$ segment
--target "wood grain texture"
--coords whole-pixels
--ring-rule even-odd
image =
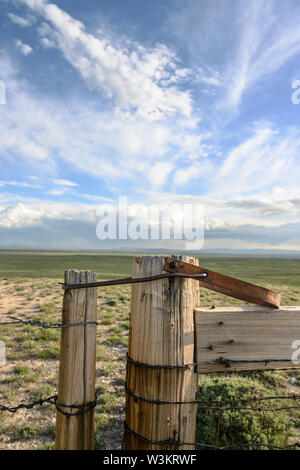
[[[203,308],[195,309],[197,368],[197,373],[233,371],[238,370],[260,370],[298,367],[292,361],[292,354],[295,350],[291,344],[296,340],[300,340],[300,307],[282,307],[277,310],[265,307],[228,307],[215,309]],[[215,362],[221,358],[234,362],[228,364]],[[259,363],[255,361],[269,361]]]
[[[194,363],[194,341],[195,337],[193,311],[194,307],[199,304],[199,284],[196,280],[176,278],[177,279],[164,279],[132,286],[129,346],[129,357],[144,364],[172,366]],[[153,404],[127,396],[126,405],[126,423],[130,429],[149,440],[156,441],[172,440],[191,443],[195,443],[196,405]],[[194,371],[194,367],[184,369],[143,368],[128,362],[126,383],[129,390],[139,396],[150,400],[173,401],[184,401],[195,400],[197,391],[197,376]],[[134,261],[133,277],[139,277],[150,276],[162,273],[165,256],[143,256]],[[172,445],[158,445],[146,443],[136,438],[129,432],[125,432],[123,448],[127,450],[150,449],[174,449]],[[196,263],[195,259],[183,257],[173,258]],[[177,446],[177,449],[193,449],[193,446]]]
[[[96,325],[85,325],[61,329],[61,344],[59,378],[58,395],[58,403],[69,404],[85,404],[93,401],[95,396],[96,338]],[[82,415],[67,417],[57,411],[56,426],[56,450],[90,450],[94,448],[94,409]],[[93,288],[88,289],[66,290],[64,294],[62,318],[62,323],[73,323],[97,320],[97,289]],[[88,271],[66,270],[65,275],[65,284],[81,283],[96,282],[96,273]],[[70,408],[61,406],[63,411],[70,412]]]

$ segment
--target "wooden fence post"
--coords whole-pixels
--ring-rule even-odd
[[[151,402],[151,400],[158,401],[183,402],[196,400],[198,379],[193,367],[194,359],[194,307],[199,306],[199,285],[196,280],[177,278],[159,280],[152,282],[132,285],[130,328],[126,386],[127,390],[125,432],[123,446],[125,450],[173,449],[184,450],[194,449],[197,406],[193,404],[160,404]],[[165,256],[142,256],[134,261],[133,277],[151,276],[162,273]],[[198,264],[198,260],[183,256],[173,256],[174,259]],[[178,444],[154,444],[154,442],[169,441],[170,439]],[[190,443],[190,445],[179,445],[180,442]],[[184,368],[185,364],[191,364],[191,367]],[[144,363],[152,367],[143,367]]]
[[[61,406],[64,404],[69,405],[74,404],[83,405],[94,401],[96,368],[96,324],[90,324],[61,328],[61,342],[58,397],[57,403],[61,411],[69,413],[77,413],[79,409]],[[71,416],[66,416],[57,410],[56,423],[56,450],[90,450],[94,448],[94,407],[83,414]],[[82,288],[64,291],[62,319],[62,324],[88,322],[96,322],[97,316],[97,288]],[[83,284],[96,281],[96,273],[88,271],[66,270],[65,275],[65,284]]]

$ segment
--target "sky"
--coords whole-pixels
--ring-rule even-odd
[[[68,249],[114,249],[130,247],[183,247],[182,241],[124,240],[98,240],[96,233],[100,205],[117,203],[119,196],[126,196],[130,204],[202,204],[205,214],[205,250],[300,250],[300,2],[296,0],[266,0],[262,3],[255,0],[96,0],[63,0],[52,3],[46,0],[0,0],[0,247]]]

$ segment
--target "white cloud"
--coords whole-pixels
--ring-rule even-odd
[[[97,206],[79,203],[73,204],[29,199],[17,204],[0,205],[0,220],[1,246],[8,246],[12,244],[19,246],[39,247],[82,248],[90,247],[107,248],[113,246],[117,248],[126,244],[133,247],[139,244],[131,240],[116,241],[114,245],[98,242],[96,235],[96,228],[98,220],[97,213]],[[271,226],[252,224],[247,225],[231,223],[221,218],[213,217],[206,217],[205,226],[205,244],[204,249],[218,249],[222,248],[239,249],[286,249],[299,250],[300,242],[299,238],[300,228],[299,222],[291,224],[279,224]],[[168,247],[172,246],[175,249],[183,249],[182,242],[168,242]],[[164,246],[163,242],[157,241],[155,247]]]
[[[300,176],[300,169],[298,163],[298,157],[300,149],[300,134],[298,129],[289,129],[278,132],[273,126],[262,123],[256,126],[253,131],[253,135],[237,146],[224,158],[221,166],[216,169],[216,175],[213,179],[212,183],[212,193],[219,197],[229,197],[234,194],[249,194],[255,191],[262,191],[274,185],[280,186],[284,186],[288,184],[290,188],[297,187],[297,181]]]
[[[41,186],[37,184],[34,184],[26,182],[10,180],[2,180],[4,181],[0,181],[0,185],[3,186],[13,186],[21,188],[41,188]]]
[[[91,207],[91,206],[78,203],[75,205],[73,204],[61,203],[50,201],[28,200],[28,202],[12,204],[0,208],[0,227],[7,228],[22,228],[30,226],[43,226],[48,221],[81,221],[83,224],[88,222],[96,224],[96,207]]]
[[[272,191],[254,195],[252,196],[238,196],[227,201],[226,206],[241,209],[245,211],[250,211],[267,216],[272,215],[288,214],[294,215],[294,214],[299,216],[300,212],[300,189],[283,189],[275,186]]]
[[[102,196],[96,195],[84,194],[80,194],[78,195],[88,200],[95,202],[116,202],[111,198],[110,198]]]
[[[66,179],[54,179],[50,182],[56,187],[49,189],[48,188],[47,194],[54,196],[61,196],[67,193],[73,188],[77,186],[78,186],[78,184]]]
[[[202,181],[206,178],[210,177],[213,167],[210,162],[205,160],[200,162],[194,162],[190,165],[179,169],[175,172],[173,181],[176,186],[184,186],[193,181],[198,180],[198,181],[202,180]]]
[[[171,11],[167,23],[169,33],[176,37],[178,42],[184,50],[191,64],[198,72],[196,79],[209,87],[205,92],[212,90],[216,94],[215,107],[218,112],[222,111],[222,117],[230,118],[237,113],[245,94],[272,77],[283,67],[300,55],[300,31],[299,27],[300,15],[299,2],[292,0],[283,3],[276,0],[266,0],[262,3],[256,0],[234,0],[230,1],[216,0],[187,0],[182,6]]]
[[[188,70],[178,67],[178,60],[173,52],[163,45],[158,45],[152,49],[147,49],[137,44],[132,44],[130,49],[122,48],[109,42],[107,38],[95,36],[87,32],[84,25],[57,6],[44,1],[20,0],[35,12],[41,15],[45,21],[40,30],[44,45],[55,44],[57,48],[61,50],[66,60],[74,67],[89,84],[104,91],[108,97],[114,100],[118,108],[128,110],[135,110],[139,115],[149,119],[159,119],[165,115],[172,115],[178,112],[186,116],[190,115],[192,111],[191,98],[188,91],[181,91],[175,87],[176,82],[187,77]],[[174,83],[173,87],[168,85]]]
[[[16,38],[15,43],[16,47],[22,54],[26,56],[32,53],[33,51],[32,47],[27,44],[23,43],[21,40],[17,39]]]
[[[231,64],[228,65],[226,73],[228,78],[228,91],[227,96],[222,104],[225,108],[229,104],[237,109],[243,97],[244,93],[267,78],[271,76],[292,59],[300,54],[300,32],[299,28],[300,10],[296,7],[289,12],[292,14],[286,15],[286,7],[282,2],[281,6],[276,0],[268,0],[264,5],[264,11],[262,15],[261,5],[255,0],[245,2],[240,2],[239,7],[236,11],[236,15],[239,15],[239,28],[237,32],[239,38],[238,45],[234,59]],[[230,81],[229,77],[233,77]]]
[[[210,86],[218,88],[223,87],[225,84],[225,80],[224,76],[222,76],[221,72],[217,70],[207,66],[205,67],[201,67],[197,68],[194,79],[195,84],[196,83],[203,83]]]
[[[58,185],[74,187],[74,186],[78,186],[78,184],[72,181],[64,179],[54,179],[53,182],[54,184]]]
[[[59,189],[52,189],[47,191],[47,195],[48,194],[52,196],[61,196],[65,194],[67,192],[68,188],[63,188]]]
[[[193,154],[196,158],[205,152],[203,141],[207,136],[199,135],[194,119],[165,119],[158,121],[151,121],[125,112],[102,111],[97,107],[85,102],[69,103],[68,104],[33,93],[26,81],[16,76],[16,68],[6,59],[0,58],[0,65],[3,77],[8,85],[10,98],[4,112],[0,114],[0,150],[2,159],[21,161],[25,160],[30,166],[34,174],[42,176],[57,173],[57,167],[62,160],[72,168],[106,181],[143,179],[143,184],[156,184],[155,170],[150,171],[158,163],[171,156],[160,177],[177,161],[188,158]]]
[[[19,227],[23,227],[27,225],[33,225],[40,222],[41,215],[40,211],[35,209],[30,206],[26,206],[22,204],[15,204],[17,205],[10,206],[0,211],[0,226],[6,228]]]
[[[159,187],[164,185],[166,181],[167,178],[171,172],[174,167],[174,164],[169,162],[164,161],[156,163],[149,171],[150,181],[153,187]]]
[[[41,43],[44,48],[47,49],[55,48],[55,42],[50,40],[50,39],[46,37],[42,37],[41,39]]]
[[[205,220],[205,230],[207,231],[211,231],[223,229],[228,230],[232,230],[233,226],[234,225],[230,224],[224,220],[219,218],[213,217],[206,217]]]
[[[8,16],[13,23],[18,25],[22,27],[28,27],[32,25],[32,23],[31,19],[22,17],[13,13],[8,13]]]

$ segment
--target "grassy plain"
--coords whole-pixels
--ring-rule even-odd
[[[7,313],[23,319],[33,318],[46,322],[61,322],[62,290],[58,283],[62,281],[64,270],[68,268],[87,269],[97,271],[99,280],[127,276],[131,274],[133,254],[32,252],[0,251],[0,321],[4,321]],[[96,449],[120,448],[124,418],[124,401],[125,358],[128,340],[130,301],[130,286],[98,288],[98,317],[101,324],[97,331],[97,386],[101,388],[100,403],[96,411]],[[55,394],[57,385],[60,330],[48,330],[27,326],[1,326],[0,339],[6,344],[8,364],[0,366],[0,403],[12,405]],[[238,256],[205,256],[200,256],[200,265],[248,281],[279,291],[282,295],[282,305],[300,305],[300,258],[277,258]],[[217,423],[210,414],[200,413],[199,418],[198,439],[213,444],[217,443],[236,442],[254,437],[264,442],[274,442],[275,433],[280,444],[298,439],[300,422],[298,410],[269,416],[261,419],[235,412],[225,416]],[[42,449],[53,448],[55,433],[55,411],[52,406],[42,406],[29,411],[20,411],[14,415],[3,413],[0,423],[0,449]],[[256,390],[258,394],[300,393],[300,378],[296,371],[226,375],[202,378],[202,393],[207,397],[241,397]],[[242,302],[202,289],[201,306],[237,305]],[[263,432],[264,427],[269,427],[269,434]],[[220,430],[216,436],[214,429]]]

